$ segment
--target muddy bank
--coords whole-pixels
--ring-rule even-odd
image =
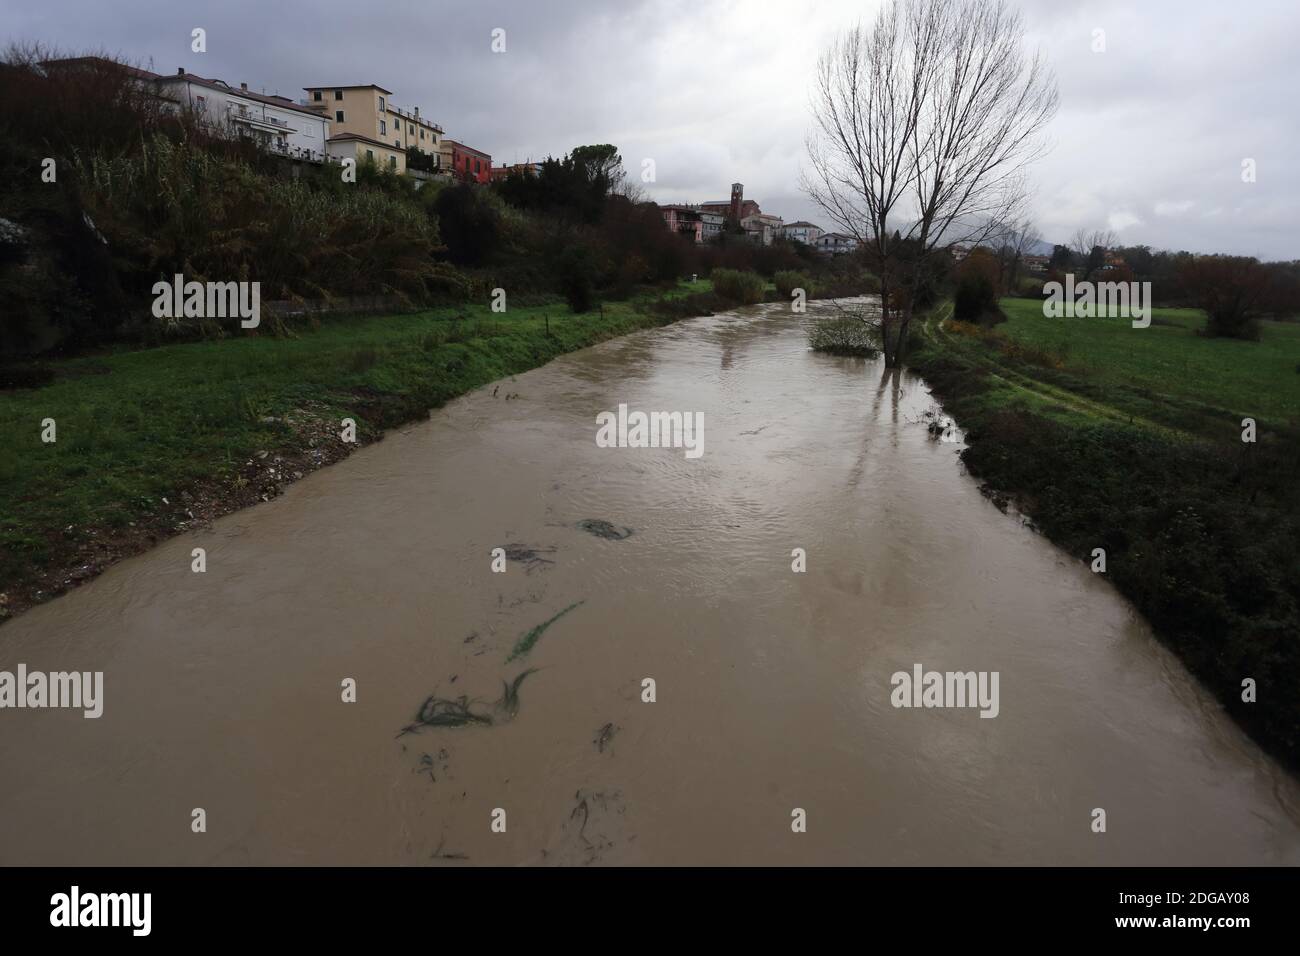
[[[1297,784],[1238,730],[1110,586],[988,501],[960,465],[961,433],[929,427],[937,407],[921,379],[866,360],[809,353],[802,316],[766,305],[626,335],[519,376],[508,404],[481,388],[259,505],[173,539],[5,626],[0,666],[104,671],[104,716],[25,710],[0,713],[0,761],[15,782],[0,793],[0,862],[218,864],[977,864],[1279,864],[1300,862]],[[596,446],[596,416],[623,403],[637,409],[704,413],[705,453]],[[999,673],[1001,701],[993,720],[969,708],[896,708],[891,678],[914,669]],[[190,572],[189,550],[207,547],[208,572]],[[207,833],[191,832],[191,811],[206,810]],[[1094,809],[1107,811],[1108,832],[1092,832]],[[807,814],[806,833],[791,830],[796,810]]]

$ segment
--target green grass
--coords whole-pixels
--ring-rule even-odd
[[[1196,310],[1155,309],[1151,327],[1135,330],[1128,319],[1045,318],[1037,301],[1011,298],[1000,303],[1009,320],[989,330],[940,321],[936,311],[921,327],[919,340],[988,374],[981,388],[965,398],[985,411],[1014,407],[1066,424],[1106,422],[1129,424],[1176,436],[1228,441],[1239,436],[1243,417],[1254,418],[1262,430],[1293,432],[1300,420],[1300,324],[1263,321],[1260,342],[1210,338],[1195,334],[1204,324],[1204,316]]]
[[[1300,323],[1261,321],[1261,339],[1257,342],[1209,338],[1195,333],[1205,327],[1205,314],[1193,309],[1154,309],[1150,327],[1135,330],[1127,318],[1045,318],[1039,300],[1007,298],[1000,303],[1009,320],[997,329],[1018,342],[1059,355],[1067,367],[1103,387],[1120,388],[1137,384],[1160,394],[1223,408],[1236,416],[1292,423],[1300,422]]]
[[[162,533],[183,514],[180,493],[236,481],[240,468],[257,452],[291,450],[298,436],[279,417],[306,407],[329,419],[355,418],[362,443],[378,436],[379,432],[488,382],[541,365],[559,355],[614,336],[668,321],[648,308],[653,296],[644,295],[581,315],[572,315],[564,304],[518,308],[496,315],[485,305],[449,307],[407,315],[332,318],[289,337],[248,336],[97,355],[52,363],[57,379],[46,387],[5,392],[0,402],[0,592],[8,592],[11,603],[44,572],[70,568],[108,537],[137,535],[143,525]],[[709,282],[700,280],[664,294],[671,299],[709,291]],[[57,442],[41,443],[42,419],[56,420]]]

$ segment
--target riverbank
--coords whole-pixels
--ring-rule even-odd
[[[938,307],[919,328],[909,360],[967,434],[964,464],[1001,508],[1011,502],[1063,550],[1092,566],[1097,548],[1105,551],[1105,574],[1249,733],[1294,769],[1300,762],[1300,550],[1300,375],[1300,324],[1266,322],[1259,344],[1197,336],[1203,318],[1190,310],[1155,310],[1150,329],[1133,329],[1124,319],[1048,320],[1036,300],[1003,300],[1010,321],[989,330],[949,321],[950,305]],[[1256,442],[1242,442],[1243,418],[1256,420]]]
[[[0,405],[0,442],[8,450],[0,471],[0,622],[93,578],[114,562],[233,511],[275,497],[301,477],[383,437],[384,430],[420,418],[449,400],[497,379],[505,379],[600,341],[707,311],[714,305],[711,283],[701,279],[662,293],[646,293],[575,315],[561,302],[491,311],[488,305],[461,305],[402,315],[328,318],[279,337],[261,335],[121,351],[54,362],[51,385],[8,391]],[[355,442],[342,440],[344,418],[355,421]],[[508,381],[501,382],[498,401],[514,401]],[[48,419],[54,421],[53,443],[41,440]]]
[[[25,784],[0,791],[0,863],[63,865],[745,865],[1296,865],[1300,859],[1300,785],[1237,728],[1114,588],[991,505],[959,465],[959,442],[936,440],[927,424],[936,402],[921,378],[873,359],[821,355],[805,347],[809,324],[841,314],[831,303],[810,303],[805,316],[775,302],[633,333],[562,356],[511,381],[474,390],[271,501],[170,540],[0,628],[6,660],[43,672],[104,673],[102,717],[14,708],[0,723],[0,763]],[[704,457],[689,460],[680,448],[610,448],[595,443],[596,415],[626,402],[640,409],[698,410],[707,422]],[[895,674],[916,668],[1000,675],[996,719],[968,707],[894,707]],[[196,804],[208,809],[208,834],[196,837],[187,825]],[[190,573],[192,548],[207,549],[207,573]],[[1107,809],[1109,836],[1091,829],[1096,806]],[[505,834],[487,825],[497,807],[509,817]],[[790,833],[794,810],[806,811],[807,833]],[[493,549],[506,550],[506,571],[495,573]]]

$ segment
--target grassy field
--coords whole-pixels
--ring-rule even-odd
[[[646,295],[574,316],[563,303],[492,313],[487,306],[457,306],[407,315],[332,318],[287,337],[258,335],[96,355],[53,363],[56,378],[49,386],[5,392],[0,403],[0,589],[0,618],[98,571],[106,563],[196,522],[269,495],[301,472],[341,457],[351,450],[337,438],[342,417],[355,418],[361,444],[376,439],[381,431],[490,381],[541,365],[558,355],[633,330],[670,321],[651,302],[710,292],[710,283],[699,280],[658,296]],[[42,443],[42,420],[55,419],[57,441]]]
[[[1000,302],[1008,320],[990,329],[931,318],[919,337],[923,344],[941,349],[945,355],[991,373],[981,389],[966,398],[987,412],[1013,406],[1064,424],[1081,424],[1080,419],[1137,425],[1168,435],[1222,441],[1238,440],[1243,417],[1255,418],[1260,430],[1273,434],[1294,433],[1300,422],[1300,323],[1263,322],[1260,342],[1208,338],[1197,334],[1205,317],[1195,310],[1155,309],[1148,329],[1133,329],[1129,319],[1044,318],[1038,301],[1011,297]]]
[[[963,462],[1000,507],[1012,502],[1064,551],[1090,563],[1096,547],[1106,551],[1106,577],[1145,615],[1160,636],[1256,739],[1293,766],[1300,764],[1300,555],[1300,324],[1264,323],[1259,343],[1198,337],[1204,316],[1185,310],[1155,310],[1150,328],[1134,330],[1127,319],[1045,319],[1036,300],[1008,299],[1001,303],[1009,321],[988,329],[950,321],[951,303],[928,315],[915,336],[909,359],[967,433]],[[1241,440],[1243,416],[1257,419],[1257,442]],[[1257,681],[1258,701],[1242,701],[1242,680]]]
[[[1194,309],[1155,309],[1150,327],[1134,330],[1129,319],[1111,318],[1073,319],[1044,317],[1038,300],[1007,298],[1000,303],[1009,320],[997,328],[1011,339],[1058,355],[1067,368],[1074,369],[1098,385],[1117,389],[1137,384],[1163,395],[1223,408],[1239,418],[1247,415],[1262,421],[1300,423],[1300,323],[1262,321],[1260,342],[1208,338],[1195,333],[1204,327],[1205,315]]]

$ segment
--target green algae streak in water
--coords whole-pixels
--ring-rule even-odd
[[[546,621],[527,632],[516,644],[506,662],[508,663],[528,653],[537,641],[549,626],[575,608],[585,603],[585,599],[570,605]]]

